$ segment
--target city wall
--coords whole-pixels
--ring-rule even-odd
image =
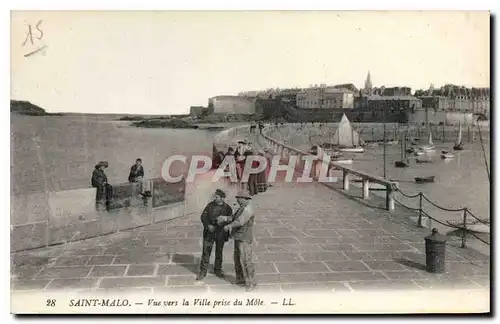
[[[118,232],[179,217],[185,215],[186,186],[185,182],[173,183],[166,183],[162,178],[145,181],[145,191],[150,191],[153,195],[144,199],[133,184],[127,183],[113,185],[113,197],[107,210],[96,211],[96,188],[90,188],[40,193],[25,195],[11,196],[11,252],[16,252],[66,243]]]

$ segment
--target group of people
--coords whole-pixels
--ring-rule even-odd
[[[262,133],[262,132],[265,127],[263,123],[259,122],[257,125],[253,123],[250,126],[250,133],[252,133],[256,130],[257,126],[261,135]]]
[[[215,253],[214,272],[217,277],[224,278],[225,275],[222,269],[224,244],[232,238],[234,241],[234,262],[236,278],[235,284],[245,287],[247,291],[251,291],[256,287],[255,276],[255,270],[252,258],[253,228],[255,217],[251,204],[252,197],[244,191],[240,191],[236,196],[239,207],[234,213],[232,208],[225,202],[226,194],[223,190],[217,189],[214,195],[214,200],[209,203],[204,209],[201,216],[201,221],[203,225],[203,244],[202,253],[199,270],[196,280],[200,282],[206,277],[208,270],[209,262],[212,250],[215,242]]]
[[[217,156],[217,160],[214,167],[219,167],[223,160],[228,156],[234,156],[236,164],[236,176],[240,189],[246,189],[252,196],[266,191],[270,186],[268,182],[268,177],[270,170],[272,155],[268,149],[259,149],[257,150],[253,147],[251,142],[244,140],[238,141],[236,149],[229,147],[226,153],[219,152]],[[250,173],[247,180],[243,177],[248,157],[257,155],[265,158],[266,164],[264,169],[258,173]],[[255,160],[250,165],[252,169],[256,169],[260,167],[260,162]],[[229,166],[227,166],[225,172],[229,171]]]
[[[107,161],[102,161],[95,165],[95,168],[92,174],[91,183],[92,187],[96,188],[96,210],[102,210],[108,209],[113,197],[113,188],[111,184],[109,184],[105,171],[108,168],[109,164]],[[137,186],[141,193],[143,191],[143,187],[144,169],[142,165],[142,159],[137,158],[134,165],[132,165],[128,178],[128,182],[138,185]]]

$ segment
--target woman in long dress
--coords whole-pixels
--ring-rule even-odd
[[[266,158],[266,168],[258,173],[257,175],[256,173],[256,183],[257,193],[261,193],[266,191],[268,187],[267,180],[267,174],[268,162]],[[258,155],[265,158],[265,153],[263,150],[259,150]]]

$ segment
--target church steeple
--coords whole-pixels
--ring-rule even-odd
[[[372,89],[372,85],[370,71],[368,71],[367,77],[365,83],[365,90],[370,90]]]
[[[372,85],[370,71],[369,69],[365,83],[365,85],[364,89],[367,93],[371,94],[372,90]]]

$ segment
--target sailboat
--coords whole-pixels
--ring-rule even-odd
[[[429,131],[429,144],[422,147],[421,146],[421,150],[425,152],[434,151],[435,149],[435,147],[433,143],[432,137],[432,133],[433,132]]]
[[[401,160],[395,162],[395,167],[401,168],[405,167],[409,167],[409,161],[406,157],[406,148],[405,150],[406,142],[406,134],[405,132],[402,136],[401,149]]]
[[[360,153],[364,153],[364,148],[361,146],[362,142],[358,133],[352,128],[351,124],[344,113],[336,131],[333,137],[332,143],[338,147],[340,152]]]
[[[441,158],[444,159],[451,159],[455,157],[455,154],[451,153],[447,151],[441,151]]]
[[[457,140],[453,148],[455,150],[463,150],[462,141],[462,127],[460,122],[459,125],[459,132]]]

